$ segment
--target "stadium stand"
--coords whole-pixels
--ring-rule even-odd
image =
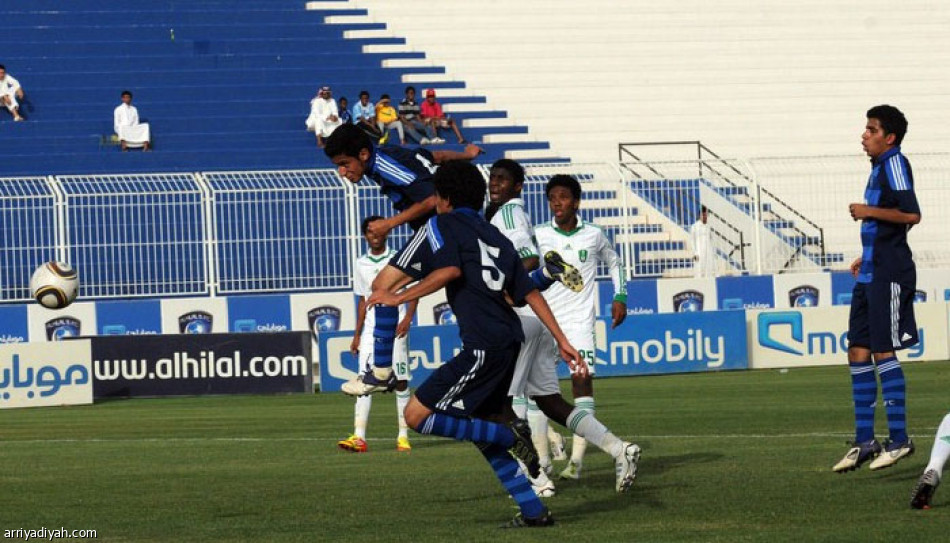
[[[28,123],[0,122],[1,153],[5,175],[29,175],[311,168],[331,166],[304,129],[310,100],[320,85],[333,86],[335,97],[348,96],[352,104],[360,88],[400,97],[409,82],[420,88],[434,87],[457,119],[487,119],[483,126],[466,131],[470,140],[483,141],[488,161],[522,149],[543,150],[537,157],[558,160],[546,142],[529,141],[526,127],[492,122],[504,119],[507,113],[488,105],[486,96],[467,92],[464,81],[448,78],[440,66],[409,66],[425,59],[423,52],[363,53],[363,45],[405,43],[401,38],[342,39],[346,32],[386,28],[382,23],[327,24],[326,17],[367,13],[340,2],[321,10],[305,10],[303,2],[292,0],[255,0],[239,4],[210,0],[187,2],[163,0],[146,4],[117,4],[100,0],[84,0],[66,3],[40,0],[26,4],[2,2],[7,30],[0,39],[3,61],[24,86],[28,101],[24,109]],[[124,89],[133,91],[141,117],[151,123],[156,152],[119,154],[111,139],[111,113]],[[513,135],[509,141],[492,143],[486,136],[501,133]],[[401,67],[380,65],[395,58],[409,63]]]

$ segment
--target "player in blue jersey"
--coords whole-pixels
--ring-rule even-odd
[[[891,466],[915,451],[906,429],[904,376],[895,352],[918,343],[918,333],[913,310],[913,300],[916,288],[916,271],[906,234],[921,218],[910,164],[901,151],[900,145],[907,130],[907,120],[897,108],[885,104],[868,109],[866,126],[862,139],[863,148],[871,159],[872,169],[866,188],[864,203],[853,203],[849,206],[852,219],[861,221],[862,255],[850,265],[856,281],[852,296],[848,335],[849,343],[848,357],[851,376],[856,426],[856,437],[844,458],[832,468],[836,473],[854,470],[870,459],[870,469],[875,470]],[[877,391],[875,371],[880,379],[883,402],[887,416],[889,435],[883,446],[874,437],[874,416]]]
[[[379,185],[382,193],[390,199],[397,214],[392,217],[371,222],[367,227],[365,234],[383,240],[391,230],[403,224],[409,224],[415,231],[435,213],[435,198],[432,178],[440,163],[455,159],[473,159],[483,150],[471,144],[462,153],[444,150],[431,152],[422,148],[413,149],[394,146],[374,146],[370,138],[355,125],[346,124],[337,128],[326,140],[325,153],[337,167],[340,176],[353,183],[359,183],[364,176]],[[356,395],[392,390],[396,382],[392,369],[392,354],[399,314],[394,307],[380,307],[375,310],[376,318],[373,332],[374,344],[374,364],[354,379],[344,384],[342,388],[346,394]],[[375,280],[372,288],[378,288]]]
[[[520,321],[509,302],[519,306],[528,304],[554,337],[561,355],[578,372],[586,372],[586,366],[575,349],[570,345],[524,267],[511,242],[478,214],[485,200],[486,184],[475,166],[465,161],[452,161],[441,167],[435,176],[438,215],[430,219],[391,261],[387,271],[400,274],[394,288],[374,290],[369,302],[397,306],[445,288],[448,301],[457,318],[462,344],[461,352],[434,372],[415,392],[405,411],[406,422],[419,433],[444,436],[475,443],[521,510],[509,526],[545,526],[553,524],[553,518],[537,497],[509,449],[535,472],[539,470],[530,435],[523,423],[503,425],[509,404],[508,391],[520,347],[524,337]],[[395,290],[415,280],[420,282],[401,292]]]

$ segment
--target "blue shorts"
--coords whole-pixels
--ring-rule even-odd
[[[508,392],[521,343],[513,343],[509,348],[497,350],[478,350],[465,347],[453,358],[433,372],[427,380],[416,390],[415,395],[422,404],[434,411],[460,417],[476,417],[483,418],[504,413],[506,403],[510,402]]]
[[[885,353],[910,347],[918,343],[918,331],[913,310],[913,302],[916,286],[884,281],[873,281],[869,283],[856,283],[852,295],[848,335],[849,345],[867,348],[873,353]]]

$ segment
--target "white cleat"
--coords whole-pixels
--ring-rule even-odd
[[[341,390],[346,394],[352,396],[364,396],[370,394],[384,392],[391,392],[396,386],[396,379],[392,368],[370,368],[365,372],[346,382],[341,386]],[[385,377],[382,375],[389,373]]]
[[[638,472],[638,464],[641,454],[641,450],[638,445],[631,443],[625,443],[623,455],[616,460],[616,491],[619,493],[627,492],[633,484]]]
[[[571,460],[564,469],[560,472],[559,477],[562,479],[569,479],[578,480],[580,477],[580,473],[582,465]]]
[[[893,466],[902,458],[912,455],[915,450],[913,442],[909,439],[905,442],[900,444],[896,444],[889,442],[885,442],[884,451],[873,460],[869,466],[869,470],[878,470]]]
[[[549,427],[548,437],[552,458],[554,461],[562,461],[568,459],[565,449],[565,442],[563,436]]]

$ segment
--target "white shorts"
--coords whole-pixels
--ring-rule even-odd
[[[402,380],[409,381],[411,377],[409,365],[408,335],[401,338],[395,338],[393,357],[393,367],[397,380]],[[374,341],[372,335],[372,331],[370,331],[368,341],[365,333],[361,338],[358,359],[360,373],[364,372],[373,363],[374,357]]]
[[[588,365],[590,375],[593,376],[596,370],[596,346],[594,331],[592,327],[584,325],[577,326],[569,324],[562,324],[561,326],[564,333],[571,345],[577,350]]]
[[[525,335],[525,340],[519,352],[508,396],[545,396],[561,393],[556,373],[556,365],[559,359],[554,340],[547,328],[536,317],[519,315]]]

